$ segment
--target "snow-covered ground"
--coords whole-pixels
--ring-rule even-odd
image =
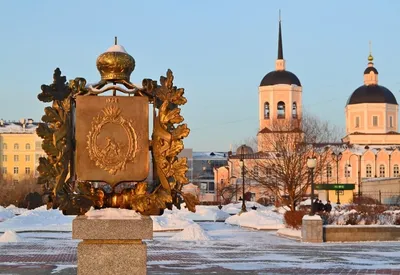
[[[400,242],[329,243],[311,244],[278,237],[274,231],[258,231],[223,223],[204,222],[188,227],[192,229],[179,232],[154,232],[154,240],[146,240],[148,257],[148,274],[250,274],[333,274],[354,272],[358,270],[358,274],[378,274],[375,269],[397,269],[391,274],[397,274],[400,270]],[[63,274],[76,274],[76,247],[79,241],[71,239],[71,233],[34,232],[36,233],[16,233],[22,238],[24,242],[8,243],[0,243],[0,270],[5,270],[9,274],[51,274],[42,272],[43,268],[52,269],[54,274],[64,268]],[[200,237],[203,233],[206,237]]]
[[[18,232],[25,231],[72,231],[72,221],[76,216],[67,216],[63,215],[61,211],[57,210],[47,210],[46,206],[42,206],[33,210],[25,211],[19,216],[15,216],[4,221],[0,223],[0,232],[4,232],[10,230]]]

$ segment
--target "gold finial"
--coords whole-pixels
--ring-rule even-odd
[[[279,8],[279,22],[281,22],[281,10]]]
[[[373,42],[369,41],[369,52],[368,61],[371,62],[372,62],[374,58],[373,59],[372,52],[372,43]]]
[[[116,35],[115,37],[115,45],[117,45],[118,44],[117,37]]]

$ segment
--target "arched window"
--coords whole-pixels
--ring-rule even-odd
[[[372,166],[369,164],[367,164],[366,167],[366,177],[368,178],[372,177]]]
[[[292,118],[295,118],[296,120],[297,116],[297,106],[296,102],[293,102],[292,109]]]
[[[277,118],[281,118],[281,119],[285,118],[285,103],[281,101],[279,103],[278,101],[277,108]]]
[[[26,151],[27,150],[30,150],[31,148],[30,144],[28,142],[25,146]]]
[[[14,150],[19,150],[19,145],[20,144],[16,143],[14,145]]]
[[[3,149],[5,149],[6,151],[7,147],[7,143],[3,143]]]
[[[349,169],[349,164],[345,164],[345,171],[344,169],[345,173],[345,177],[348,178],[352,175],[350,175],[351,170],[350,172],[351,169]]]
[[[381,177],[385,177],[385,167],[382,163],[379,167],[379,176]]]
[[[327,177],[330,178],[332,177],[332,167],[329,163],[327,166]]]
[[[270,107],[268,102],[265,102],[264,105],[264,119],[269,119],[270,115]]]
[[[393,171],[394,177],[399,177],[400,175],[399,165],[395,164],[393,168]]]

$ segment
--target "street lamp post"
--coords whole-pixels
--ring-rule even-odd
[[[310,157],[312,158],[308,158],[307,163],[307,167],[309,168],[311,180],[311,214],[309,215],[313,216],[315,212],[314,201],[314,169],[316,166],[316,162],[317,162],[315,157]]]
[[[338,187],[339,179],[339,161],[340,161],[342,157],[342,153],[337,153],[339,154],[332,153],[332,158],[333,156],[334,161],[336,161],[336,169],[337,167],[336,172],[337,175],[336,180],[336,184]],[[339,190],[336,190],[337,194],[337,204],[340,205],[340,203]]]
[[[240,162],[242,170],[242,203],[241,212],[247,212],[245,201],[245,174],[244,157],[244,146],[242,146],[241,149],[241,153]]]

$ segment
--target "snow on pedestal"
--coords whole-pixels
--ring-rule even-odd
[[[87,212],[85,213],[85,217],[86,216],[90,219],[140,219],[141,217],[140,213],[135,212],[137,211],[127,209],[109,208],[102,209],[98,210],[92,208]]]
[[[15,231],[7,230],[4,234],[0,236],[0,243],[13,242],[19,242],[23,241],[23,238],[22,238],[15,233]]]
[[[171,240],[186,241],[205,241],[212,240],[212,239],[199,225],[195,223],[187,227],[182,231],[176,234],[170,238]]]

